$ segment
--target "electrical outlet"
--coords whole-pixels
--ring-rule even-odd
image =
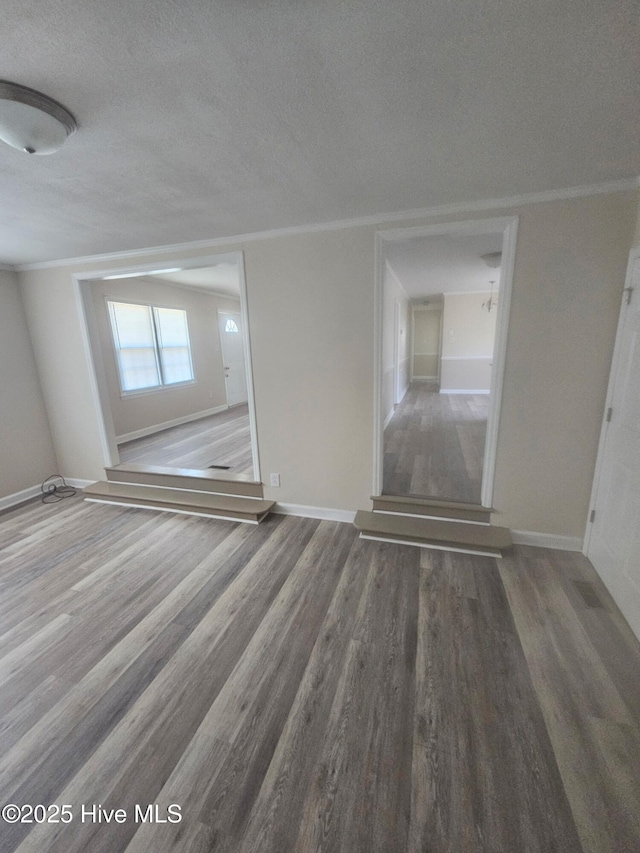
[[[278,473],[271,473],[270,476],[270,486],[275,487],[280,487],[280,474]]]

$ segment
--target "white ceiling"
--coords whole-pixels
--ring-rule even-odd
[[[455,234],[413,238],[385,243],[384,257],[409,297],[413,300],[428,295],[458,292],[485,291],[491,290],[491,281],[499,283],[501,269],[488,267],[481,255],[502,250],[502,233],[478,235]]]
[[[238,299],[240,295],[239,272],[237,265],[229,262],[224,262],[210,267],[182,270],[178,272],[157,274],[152,277],[156,279],[170,284],[174,284],[191,289],[205,290]]]
[[[326,0],[215,2],[207,0],[112,0],[107,5],[70,0],[33,4],[3,0],[0,34],[0,78],[30,86],[62,102],[78,119],[79,130],[56,155],[31,157],[0,144],[0,263],[26,263],[220,237],[282,227],[617,180],[640,174],[640,23],[637,0],[484,0]]]

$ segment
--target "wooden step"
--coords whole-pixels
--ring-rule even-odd
[[[226,494],[263,499],[263,484],[246,475],[235,475],[231,477],[223,472],[212,469],[192,469],[131,463],[124,463],[105,469],[107,480],[113,482],[185,489],[216,494]]]
[[[390,495],[372,496],[373,512],[438,519],[440,518],[485,525],[489,525],[491,513],[496,511],[492,508],[479,505],[459,502]]]
[[[174,512],[257,524],[265,518],[276,502],[247,497],[213,494],[161,487],[99,481],[84,489],[85,500],[103,503],[111,503],[123,506],[132,506],[154,510]]]
[[[511,545],[510,532],[505,528],[443,520],[410,517],[401,515],[358,511],[353,523],[360,531],[361,538],[400,543],[421,547],[498,557]]]

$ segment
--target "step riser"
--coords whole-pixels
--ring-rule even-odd
[[[465,518],[449,515],[402,512],[394,510],[384,509],[378,509],[374,507],[373,512],[377,514],[384,515],[397,516],[430,520],[449,521],[465,524],[473,524],[485,526],[491,526],[489,521],[481,521],[475,518]]]
[[[499,551],[493,551],[475,550],[458,545],[449,545],[441,543],[433,543],[426,541],[417,541],[406,539],[387,537],[361,532],[359,538],[374,541],[378,541],[393,544],[399,544],[434,550],[453,552],[466,554],[496,558],[501,558],[503,554]]]
[[[491,525],[491,515],[495,510],[477,505],[431,499],[408,498],[400,496],[384,495],[380,496],[372,496],[373,512],[436,520],[455,521],[484,525]]]
[[[214,489],[202,488],[193,487],[184,480],[170,484],[164,484],[154,481],[148,480],[120,479],[115,479],[107,477],[108,481],[122,485],[130,485],[140,487],[147,487],[156,489],[178,489],[186,493],[214,495],[229,497],[239,497],[249,500],[263,500],[262,495],[249,495],[245,494],[238,489],[226,490],[218,488]]]
[[[409,501],[396,502],[378,498],[372,498],[374,512],[382,512],[392,515],[405,515],[411,518],[427,518],[440,519],[444,521],[465,521],[471,524],[491,524],[491,511],[485,508],[474,510],[466,507],[446,506],[439,506],[435,504],[431,504],[427,501],[413,503]]]
[[[276,502],[242,496],[223,495],[165,487],[104,481],[99,481],[84,488],[84,497],[90,501],[164,511],[243,522],[258,523],[263,520],[274,507]]]
[[[511,537],[508,530],[504,528],[465,522],[459,520],[429,519],[423,516],[403,515],[396,513],[379,513],[361,510],[356,513],[354,524],[362,538],[414,546],[498,558],[511,544]]]
[[[259,499],[263,499],[263,487],[261,483],[246,482],[231,480],[198,478],[186,476],[159,474],[144,472],[119,471],[114,469],[105,469],[107,480],[114,483],[142,486],[149,486],[163,488],[176,488],[190,491]]]
[[[159,512],[166,512],[236,522],[246,523],[255,525],[259,524],[263,516],[259,518],[251,518],[219,514],[215,514],[211,512],[184,509],[175,507],[170,505],[162,506],[151,505],[123,500],[114,500],[85,497],[84,500],[88,502],[98,503],[133,508],[144,509]]]

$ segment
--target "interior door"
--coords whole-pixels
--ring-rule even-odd
[[[244,333],[241,315],[237,313],[219,311],[218,315],[225,379],[227,402],[229,406],[237,405],[248,401],[244,347]]]
[[[604,581],[636,634],[640,637],[640,258],[636,258],[632,268],[623,302],[610,383],[604,432],[601,443],[593,503],[593,520],[587,543],[587,555]]]

